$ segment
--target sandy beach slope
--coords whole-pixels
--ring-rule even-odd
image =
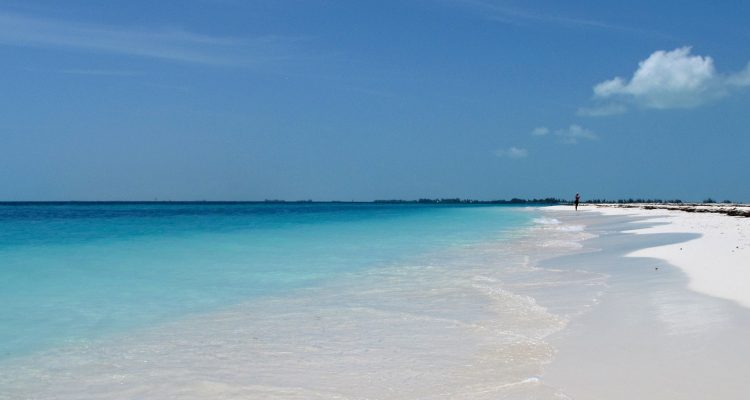
[[[607,275],[607,288],[591,311],[574,320],[550,341],[558,350],[553,362],[544,369],[543,382],[578,400],[615,399],[747,399],[750,386],[746,377],[750,375],[750,343],[746,338],[750,323],[750,219],[711,212],[688,212],[675,210],[582,206],[577,213],[571,206],[546,207],[548,214],[562,223],[583,225],[594,237],[584,242],[585,253],[558,258],[541,264],[546,268],[578,268]]]
[[[689,287],[696,291],[713,296],[734,301],[745,307],[750,308],[750,218],[726,215],[721,213],[730,209],[746,211],[747,207],[709,206],[672,206],[642,205],[637,207],[622,207],[601,205],[594,207],[581,207],[581,210],[598,212],[607,215],[627,215],[647,218],[644,222],[658,223],[651,227],[631,230],[637,234],[670,233],[698,233],[700,237],[684,243],[678,243],[643,249],[627,254],[633,257],[650,257],[662,259],[684,271],[689,279]],[[695,211],[690,212],[682,211],[691,208]]]

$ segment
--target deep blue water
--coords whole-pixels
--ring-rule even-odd
[[[404,264],[412,257],[454,246],[498,239],[531,221],[531,214],[511,206],[324,203],[233,203],[225,204],[120,203],[114,204],[0,204],[0,359],[154,324],[195,312],[205,312],[264,296],[287,295],[297,288],[318,285],[351,271]]]

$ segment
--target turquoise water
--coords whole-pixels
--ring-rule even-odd
[[[20,356],[59,345],[75,343],[179,318],[188,314],[205,312],[256,299],[287,295],[298,288],[319,286],[346,273],[395,266],[416,256],[446,248],[499,239],[518,228],[531,223],[532,214],[507,206],[400,205],[331,203],[291,204],[30,204],[0,205],[0,305],[0,359]]]

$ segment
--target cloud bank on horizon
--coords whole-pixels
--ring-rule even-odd
[[[717,73],[712,56],[691,55],[692,47],[686,46],[669,51],[659,50],[654,52],[646,59],[640,62],[637,69],[629,80],[618,76],[612,79],[598,83],[593,88],[595,100],[611,100],[617,102],[603,104],[593,107],[583,107],[578,110],[578,116],[604,116],[621,114],[627,111],[627,107],[618,101],[649,109],[659,109],[694,108],[729,95],[735,89],[750,86],[750,63],[741,71],[728,74]]]

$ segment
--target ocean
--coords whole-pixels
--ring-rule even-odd
[[[92,203],[18,204],[0,206],[0,399],[271,398],[498,398],[561,398],[561,394],[539,381],[538,372],[555,354],[544,338],[563,329],[569,318],[594,303],[605,278],[582,270],[543,270],[534,266],[539,259],[579,251],[585,231],[542,216],[536,207],[479,205],[324,203]]]

